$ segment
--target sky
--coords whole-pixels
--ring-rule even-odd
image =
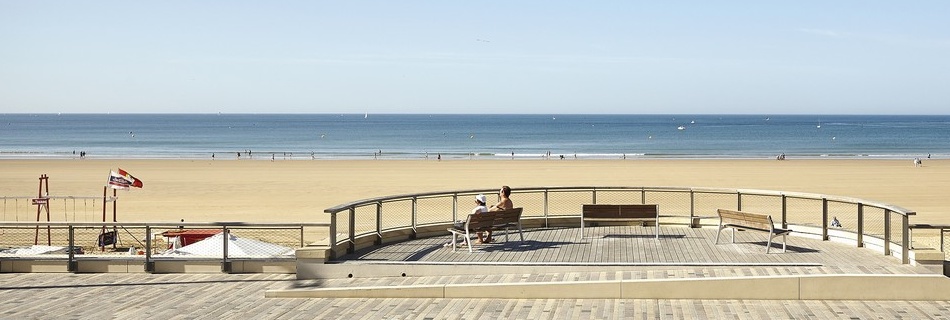
[[[697,114],[950,114],[950,1],[412,1],[34,1],[0,0],[0,113],[340,113]]]

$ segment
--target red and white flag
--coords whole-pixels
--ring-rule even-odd
[[[143,186],[142,181],[129,174],[125,171],[120,168],[119,167],[118,172],[110,171],[110,177],[109,175],[108,185],[114,189],[128,189],[131,187],[142,188]]]

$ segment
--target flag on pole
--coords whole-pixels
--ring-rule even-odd
[[[131,186],[133,187],[140,188],[144,187],[142,181],[129,174],[125,171],[120,168],[119,167],[118,172],[118,173],[123,176],[126,180],[131,181]]]
[[[120,168],[118,172],[110,171],[110,177],[109,175],[108,185],[114,189],[123,189],[127,190],[131,187],[142,188],[143,186],[142,181],[137,179],[129,174],[125,171]]]

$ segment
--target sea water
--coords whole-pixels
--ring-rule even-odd
[[[516,159],[560,158],[573,159],[700,158],[773,158],[780,154],[803,158],[950,158],[950,116],[936,115],[570,115],[394,114],[0,114],[0,158],[75,158],[84,152],[88,158],[138,158],[233,159],[294,159]]]

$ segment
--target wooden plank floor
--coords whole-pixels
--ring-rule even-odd
[[[652,238],[653,229],[634,227],[589,228],[589,238],[579,240],[579,229],[535,229],[525,233],[526,241],[480,245],[476,254],[442,247],[449,236],[403,242],[348,256],[344,263],[367,263],[381,259],[414,263],[439,262],[465,263],[486,261],[495,262],[675,263],[671,265],[626,266],[619,270],[591,270],[550,273],[529,273],[306,280],[296,280],[294,275],[244,274],[0,274],[0,319],[58,318],[65,319],[109,318],[138,319],[492,319],[502,318],[525,319],[616,319],[627,318],[680,319],[684,318],[777,319],[950,319],[950,301],[805,301],[601,299],[320,299],[263,298],[266,290],[309,288],[481,283],[503,283],[635,279],[852,273],[929,273],[925,269],[900,264],[898,260],[869,250],[831,242],[794,237],[789,238],[789,252],[765,255],[762,234],[738,233],[736,244],[714,245],[715,229],[662,228],[659,242]],[[791,265],[759,266],[731,266],[726,263],[786,263]],[[711,265],[676,266],[677,262],[707,262]],[[816,263],[820,266],[795,266],[796,263]]]
[[[489,299],[270,299],[264,298],[264,291],[299,286],[293,275],[164,274],[0,274],[0,318],[5,319],[497,319],[621,319],[625,318],[674,319],[692,318],[719,319],[950,319],[950,303],[943,301],[767,301],[745,300],[675,300],[531,299],[511,300]],[[567,274],[544,276],[570,278],[578,280],[614,277],[610,275],[587,276]],[[519,281],[523,275],[487,276],[481,280]]]
[[[377,263],[381,261],[416,263],[545,263],[598,264],[623,264],[648,266],[657,271],[657,265],[697,265],[742,267],[747,265],[770,264],[778,266],[809,266],[820,265],[820,267],[796,268],[782,274],[863,273],[907,274],[933,273],[925,268],[901,264],[899,259],[881,254],[873,250],[840,243],[800,237],[788,237],[787,252],[782,253],[781,244],[773,243],[771,253],[767,254],[765,234],[757,232],[737,232],[735,243],[731,243],[730,231],[723,230],[719,245],[715,244],[717,229],[710,228],[662,227],[660,239],[654,239],[653,228],[632,226],[586,227],[586,238],[580,239],[580,228],[548,228],[525,230],[525,242],[518,241],[517,233],[512,234],[510,242],[504,242],[504,235],[496,234],[496,243],[474,245],[476,250],[470,254],[464,246],[454,252],[442,245],[451,241],[450,235],[396,243],[344,256],[339,260],[343,263]]]

